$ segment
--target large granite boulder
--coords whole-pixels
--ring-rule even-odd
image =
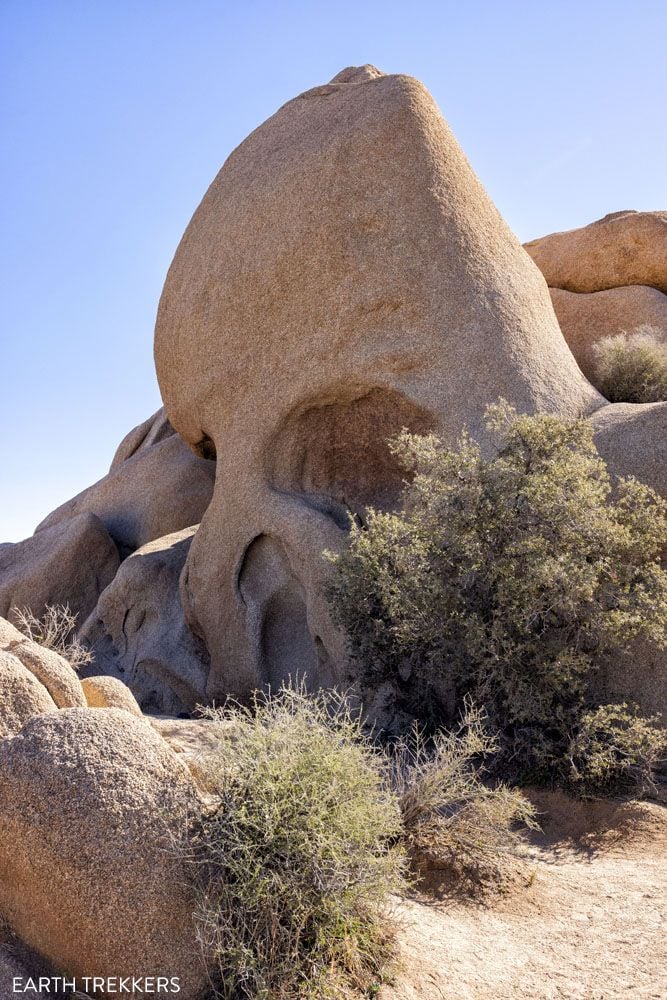
[[[22,941],[48,959],[62,975],[107,977],[159,975],[180,978],[180,997],[189,1000],[202,992],[207,982],[193,931],[193,900],[180,858],[170,845],[188,814],[195,815],[201,806],[187,768],[148,723],[118,709],[65,709],[32,719],[15,738],[0,741],[0,915]]]
[[[650,286],[667,294],[667,211],[647,212],[623,211],[613,213],[584,227],[543,237],[525,244],[525,248],[542,272],[549,286],[573,292],[588,293],[628,285]]]
[[[583,377],[560,331],[544,280],[493,206],[428,92],[417,80],[364,67],[350,70],[292,100],[253,133],[228,158],[190,222],[169,271],[159,306],[154,355],[165,408],[174,427],[198,454],[218,454],[215,494],[192,544],[181,583],[187,621],[204,638],[213,659],[206,694],[213,699],[305,673],[314,685],[340,680],[345,657],[321,593],[327,570],[321,552],[345,544],[348,508],[362,515],[368,504],[387,507],[396,501],[402,478],[385,440],[405,426],[417,432],[432,428],[451,442],[464,426],[485,441],[484,406],[502,394],[522,411],[546,410],[568,415],[591,413],[605,402]]]
[[[111,582],[119,565],[118,550],[101,520],[91,512],[74,513],[71,518],[48,526],[26,540],[0,547],[0,616],[7,617],[12,607],[29,608],[36,617],[41,618],[47,605],[68,605],[82,622],[95,607],[100,593]]]
[[[132,692],[144,711],[170,715],[186,713],[205,700],[208,658],[203,644],[186,625],[179,589],[179,579],[196,529],[192,527],[148,543],[124,561],[114,579],[101,595],[97,607],[82,627],[80,636],[93,652],[93,663],[83,671],[83,675],[104,674],[123,682]]]

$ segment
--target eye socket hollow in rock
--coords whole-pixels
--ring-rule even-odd
[[[397,506],[406,474],[388,448],[388,441],[406,428],[415,433],[426,433],[432,429],[432,421],[426,413],[399,392],[391,389],[374,387],[349,399],[342,391],[338,399],[306,405],[291,413],[278,429],[268,452],[269,481],[274,488],[285,492],[317,498],[327,497],[361,516],[368,506],[388,510]]]

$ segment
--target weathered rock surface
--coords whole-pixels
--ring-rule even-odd
[[[175,434],[163,408],[161,408],[155,413],[130,431],[122,440],[116,451],[110,467],[110,472],[114,472],[122,463],[139,453],[143,452],[167,438]]]
[[[667,296],[656,289],[639,285],[632,285],[590,293],[575,293],[556,288],[550,289],[553,306],[564,336],[582,371],[592,383],[596,383],[594,345],[603,338],[626,332],[630,335],[641,327],[650,326],[657,336],[667,341]]]
[[[5,651],[0,649],[0,740],[16,735],[30,719],[45,713],[57,711],[56,706],[46,690],[33,675],[23,666],[18,658]]]
[[[81,683],[88,707],[95,708],[113,708],[122,709],[138,717],[142,717],[143,713],[129,688],[115,677],[102,675],[84,678]]]
[[[549,235],[525,244],[525,248],[542,272],[549,286],[576,292],[588,293],[628,285],[650,286],[667,294],[667,212],[645,212],[623,211],[610,214],[601,219],[582,228]]]
[[[74,514],[71,519],[51,525],[26,540],[0,548],[0,615],[6,618],[11,607],[30,608],[36,617],[41,617],[47,605],[68,605],[79,617],[80,623],[92,611],[102,590],[111,582],[119,565],[119,555],[115,545],[99,518],[89,512]]]
[[[81,630],[81,637],[93,651],[94,663],[82,673],[90,675],[104,673],[123,681],[131,690],[144,711],[172,715],[189,711],[206,698],[206,680],[208,672],[208,658],[202,644],[191,632],[186,624],[179,591],[179,578],[196,529],[192,527],[148,543],[123,562],[115,578],[102,594],[95,610]]]
[[[128,444],[126,439],[121,445],[121,458],[126,452],[129,456],[120,461],[117,454],[109,474],[92,486],[51,513],[37,528],[35,537],[39,537],[44,530],[66,522],[83,512],[90,512],[101,520],[124,556],[150,541],[199,522],[212,496],[216,464],[194,455],[181,438],[173,433],[160,437],[164,430],[159,419],[151,418],[157,425],[157,442],[143,446],[134,440]]]
[[[277,684],[289,674],[306,673],[314,685],[339,680],[345,658],[320,592],[326,569],[320,552],[339,549],[345,540],[347,508],[359,511],[370,503],[389,507],[396,499],[403,476],[386,447],[386,438],[405,426],[417,432],[432,428],[451,441],[464,425],[484,440],[484,406],[502,394],[520,409],[589,414],[604,402],[579,371],[558,327],[545,282],[489,200],[427,91],[416,79],[352,68],[286,104],[233,152],[210,187],[181,241],[164,287],[156,325],[155,357],[165,408],[174,427],[198,453],[218,455],[215,495],[193,542],[181,584],[188,622],[204,637],[213,659],[207,695],[243,694],[260,684]]]
[[[11,653],[19,659],[25,668],[33,674],[47,690],[58,708],[73,707],[85,707],[86,701],[79,678],[69,663],[55,651],[48,649],[29,639],[5,619],[0,618],[0,649]]]
[[[192,901],[180,863],[167,848],[170,833],[175,833],[188,810],[198,810],[198,799],[189,772],[148,723],[120,710],[67,709],[32,720],[18,736],[0,743],[0,912],[21,939],[45,956],[62,974],[109,976],[155,975],[180,977],[182,1000],[195,997],[206,986],[192,927]]]
[[[605,407],[597,411],[591,419],[594,429],[595,444],[611,471],[619,475],[634,476],[651,486],[664,497],[667,497],[667,403],[637,404],[623,403]]]

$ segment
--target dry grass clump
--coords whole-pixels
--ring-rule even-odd
[[[524,828],[538,829],[534,807],[519,791],[502,784],[492,787],[484,785],[481,759],[498,752],[498,740],[487,732],[485,714],[468,702],[460,724],[453,732],[438,732],[432,739],[426,739],[418,727],[396,744],[390,759],[392,784],[398,795],[403,822],[405,844],[417,872],[444,871],[458,880],[474,887],[489,882],[501,883],[505,861],[521,846]]]
[[[660,331],[648,326],[642,326],[631,334],[625,333],[605,338],[593,346],[596,374],[596,386],[610,402],[648,403],[667,400],[667,344],[660,336]]]
[[[77,670],[93,661],[92,653],[78,641],[75,630],[78,616],[66,605],[47,605],[41,619],[37,618],[28,607],[22,609],[15,607],[10,609],[9,618],[19,631],[27,637],[45,648],[53,650],[65,658],[73,668]]]
[[[196,920],[198,936],[218,995],[232,1000],[345,997],[376,986],[393,951],[387,909],[390,894],[404,887],[405,855],[400,843],[401,816],[397,798],[386,786],[383,758],[373,746],[344,700],[333,693],[310,698],[301,690],[284,690],[270,697],[259,697],[250,710],[234,704],[207,714],[220,723],[218,746],[201,760],[200,768],[217,804],[190,841],[190,857],[198,902]]]

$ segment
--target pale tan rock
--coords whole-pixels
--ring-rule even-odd
[[[0,618],[0,649],[11,653],[44,685],[58,708],[73,707],[85,707],[86,701],[78,676],[66,659],[53,650],[48,649],[29,639],[7,620]]]
[[[46,689],[39,682],[21,663],[17,657],[6,651],[0,649],[0,740],[16,735],[30,719],[45,713],[56,711],[56,706]]]
[[[120,710],[67,709],[34,719],[16,737],[0,742],[0,910],[16,934],[68,976],[110,976],[157,975],[180,978],[182,1000],[198,997],[206,985],[192,924],[193,901],[181,863],[169,848],[170,835],[177,835],[186,815],[199,810],[199,800],[188,770],[148,723]]]
[[[148,543],[124,561],[114,579],[101,595],[96,608],[81,629],[81,638],[91,649],[94,659],[90,667],[84,669],[84,675],[107,674],[118,679],[130,688],[144,712],[174,715],[191,711],[197,704],[205,701],[208,657],[202,644],[186,625],[179,590],[179,579],[196,528],[192,527]]]
[[[589,380],[595,385],[597,380],[595,364],[594,345],[601,339],[623,333],[631,335],[641,327],[650,326],[657,337],[667,342],[667,295],[653,288],[639,285],[632,285],[591,293],[575,293],[556,288],[550,289],[554,309],[564,336],[581,369]]]
[[[111,581],[119,565],[118,550],[101,521],[92,513],[80,513],[68,520],[55,524],[20,542],[0,547],[0,615],[6,618],[11,607],[29,608],[37,618],[41,618],[47,605],[68,605],[82,622],[95,607],[100,593]]]
[[[599,220],[581,228],[549,235],[525,244],[525,248],[542,272],[549,286],[576,292],[588,293],[628,285],[651,286],[667,294],[667,211],[650,212],[622,211],[610,214]]]
[[[205,640],[213,660],[206,695],[216,698],[305,673],[314,686],[343,680],[345,654],[321,593],[327,570],[321,552],[340,549],[346,540],[347,508],[362,512],[369,503],[390,507],[398,497],[403,475],[387,449],[386,438],[405,426],[418,432],[431,428],[452,442],[464,426],[486,442],[484,407],[502,394],[522,411],[547,410],[568,416],[595,410],[604,401],[582,376],[559,329],[544,280],[490,202],[425,87],[407,76],[384,76],[372,67],[349,68],[332,81],[289,102],[231,153],[190,222],[168,274],[156,319],[155,358],[165,408],[173,426],[200,455],[217,450],[216,491],[191,547],[180,585],[188,622]]]
[[[39,537],[44,530],[67,521],[83,512],[90,512],[101,520],[124,556],[150,541],[199,522],[212,496],[215,473],[215,464],[194,455],[180,437],[173,433],[160,437],[161,429],[156,442],[142,448],[134,442],[121,444],[121,461],[117,456],[108,475],[51,513],[37,528],[35,537]]]
[[[116,677],[102,675],[83,678],[81,685],[89,708],[115,708],[122,709],[138,717],[143,717],[140,707],[129,688]]]

